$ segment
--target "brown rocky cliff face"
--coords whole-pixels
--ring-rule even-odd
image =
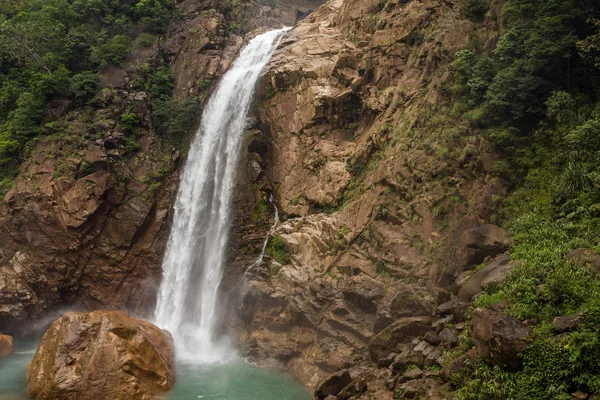
[[[161,272],[160,265],[169,232],[170,208],[177,184],[177,169],[181,164],[181,155],[166,139],[154,133],[147,94],[133,89],[133,81],[140,66],[167,57],[174,73],[175,95],[179,100],[191,97],[207,98],[210,86],[228,69],[243,44],[242,37],[227,33],[228,20],[216,11],[218,2],[188,0],[178,4],[178,15],[160,47],[135,47],[122,69],[114,66],[101,71],[102,88],[92,107],[80,108],[67,102],[52,104],[49,110],[59,122],[56,133],[37,142],[33,147],[30,158],[22,165],[15,187],[0,205],[0,329],[14,331],[26,327],[20,321],[31,321],[60,307],[85,309],[106,308],[127,309],[143,315],[152,309]],[[288,21],[290,15],[316,8],[319,1],[299,0],[295,2],[276,2],[268,6],[253,2],[240,10],[240,19],[247,21],[250,28],[263,24],[280,24]],[[140,123],[129,134],[121,122],[123,114],[133,112]],[[131,149],[132,142],[138,143],[139,149]]]
[[[241,312],[240,339],[248,353],[269,364],[279,365],[310,387],[315,387],[326,375],[346,367],[369,364],[367,347],[373,336],[399,318],[429,316],[437,304],[449,300],[451,285],[462,270],[457,249],[461,233],[487,220],[494,198],[503,188],[489,175],[494,155],[486,141],[473,134],[466,141],[451,142],[434,120],[435,113],[444,113],[442,90],[450,75],[450,65],[456,52],[466,46],[475,31],[489,44],[497,34],[497,14],[478,25],[463,18],[455,4],[433,1],[355,1],[331,0],[291,31],[275,54],[259,86],[258,123],[268,145],[258,153],[285,218],[276,231],[291,259],[285,266],[270,259],[254,270]],[[440,123],[453,124],[450,116]]]
[[[4,324],[16,319],[33,319],[57,305],[78,304],[86,309],[99,306],[124,307],[142,311],[155,291],[148,281],[159,272],[159,259],[167,233],[166,224],[173,184],[167,182],[160,191],[153,183],[160,175],[173,169],[175,159],[162,149],[160,142],[147,125],[142,125],[134,132],[142,149],[130,156],[124,146],[127,139],[119,122],[125,109],[132,107],[141,121],[149,121],[148,99],[145,93],[130,93],[124,90],[105,89],[101,95],[102,103],[90,116],[76,109],[64,116],[65,132],[41,141],[34,147],[31,158],[22,165],[15,189],[7,194],[0,221],[2,255],[0,261],[0,319]]]

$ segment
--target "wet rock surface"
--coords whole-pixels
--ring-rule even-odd
[[[129,317],[125,312],[109,311],[96,311],[89,313],[68,313],[54,322],[43,336],[27,371],[27,390],[32,399],[43,399],[149,399],[162,394],[170,389],[174,382],[174,344],[170,334],[145,321]]]
[[[8,335],[0,334],[0,357],[4,357],[12,353],[13,349],[13,337]]]
[[[344,370],[330,376],[320,383],[318,387],[315,391],[315,397],[320,400],[325,399],[329,396],[334,396],[341,392],[342,390],[352,382],[352,378],[348,370]]]

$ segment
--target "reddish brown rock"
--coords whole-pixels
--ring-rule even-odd
[[[27,390],[29,395],[36,400],[47,400],[60,398],[76,400],[93,399],[110,399],[121,400],[136,399],[145,400],[162,394],[169,390],[174,382],[174,345],[170,334],[145,321],[129,317],[126,313],[117,311],[97,311],[89,313],[68,313],[54,322],[41,339],[39,346],[27,370]]]
[[[396,350],[396,345],[409,342],[414,338],[424,335],[431,327],[431,318],[427,317],[414,317],[412,318],[403,318],[397,321],[373,337],[369,345],[369,349],[371,360],[375,362],[380,359],[385,357]]]
[[[331,375],[324,380],[318,387],[315,391],[314,396],[318,399],[324,399],[331,395],[336,395],[352,382],[352,379],[349,370],[343,370]]]
[[[527,346],[526,340],[530,333],[529,328],[517,319],[503,314],[486,309],[479,308],[474,311],[469,329],[469,333],[475,344],[479,355],[488,363],[512,369],[518,368],[521,363],[519,357],[520,354]]]
[[[482,263],[486,257],[493,257],[508,250],[513,242],[509,234],[503,229],[495,225],[486,225],[468,230],[461,235],[460,244],[460,250],[463,267],[467,267]]]
[[[573,330],[580,326],[584,322],[580,314],[572,314],[574,315],[560,316],[555,318],[552,323],[552,328],[555,333],[561,333]]]
[[[458,293],[459,298],[465,301],[470,301],[474,296],[482,291],[486,283],[488,284],[492,283],[497,284],[501,283],[505,277],[509,274],[513,267],[510,255],[500,255],[488,263],[485,267],[471,275],[467,281],[463,284]]]
[[[0,334],[0,357],[4,357],[12,353],[13,349],[13,340],[12,336]]]

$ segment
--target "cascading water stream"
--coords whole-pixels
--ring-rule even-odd
[[[222,79],[209,101],[203,113],[201,125],[191,145],[183,172],[174,208],[174,219],[163,263],[163,279],[160,287],[154,321],[161,327],[170,331],[174,337],[179,359],[209,362],[224,359],[232,354],[224,341],[216,342],[213,336],[218,319],[218,290],[221,281],[231,221],[231,205],[248,109],[253,97],[255,86],[261,71],[274,52],[287,28],[264,33],[251,40]]]
[[[269,202],[274,208],[274,222],[266,236],[264,240],[260,255],[254,263],[247,268],[245,274],[246,278],[248,278],[249,273],[256,267],[262,263],[266,250],[267,245],[270,238],[274,233],[279,221],[279,212],[277,207],[273,201],[273,196],[272,193],[269,197]]]

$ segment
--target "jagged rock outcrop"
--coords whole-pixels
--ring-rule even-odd
[[[349,370],[344,370],[337,373],[333,374],[323,381],[315,391],[315,397],[320,400],[325,399],[329,396],[334,396],[339,393],[352,382],[352,379]]]
[[[14,189],[7,194],[0,215],[0,324],[12,330],[19,328],[10,321],[36,318],[56,306],[68,304],[87,308],[106,307],[125,307],[142,310],[151,302],[155,289],[151,279],[160,273],[160,258],[168,232],[167,216],[173,185],[167,182],[168,176],[174,168],[176,156],[165,150],[148,125],[140,124],[135,133],[126,133],[120,118],[128,109],[135,109],[138,120],[149,121],[148,99],[144,92],[130,93],[124,90],[106,88],[99,93],[97,107],[90,115],[75,109],[63,116],[66,131],[62,136],[44,138],[35,145],[30,158],[23,164]],[[131,134],[140,144],[140,151],[130,151]]]
[[[495,365],[504,366],[510,369],[517,369],[520,365],[519,355],[527,346],[526,340],[530,334],[529,328],[516,318],[486,309],[479,308],[473,311],[473,316],[469,330],[470,335],[476,346],[479,356],[489,363]]]
[[[54,322],[43,336],[27,371],[27,391],[32,398],[41,400],[46,399],[149,399],[162,394],[170,389],[174,382],[174,344],[170,334],[145,321],[129,317],[125,312],[109,311],[95,311],[90,313],[68,313]]]
[[[460,250],[462,259],[462,263],[465,268],[479,264],[484,261],[487,257],[493,257],[508,250],[513,242],[509,234],[503,229],[494,225],[484,225],[465,231],[461,237]]]
[[[449,77],[453,55],[469,43],[472,31],[479,28],[492,47],[497,11],[487,16],[489,25],[478,27],[463,18],[454,4],[426,0],[400,1],[360,1],[330,0],[287,34],[258,85],[257,121],[251,134],[256,145],[251,148],[259,157],[266,190],[272,191],[283,216],[275,234],[286,255],[281,261],[268,257],[263,264],[248,273],[249,288],[240,311],[240,320],[235,329],[245,351],[257,359],[284,368],[312,389],[330,374],[355,365],[373,368],[366,345],[400,318],[430,317],[438,305],[448,301],[455,281],[464,270],[459,249],[461,234],[485,223],[502,187],[490,174],[494,156],[490,144],[480,136],[460,145],[458,159],[438,155],[453,145],[436,138],[430,121],[442,101],[441,86]],[[375,362],[382,362],[390,353],[380,355]]]
[[[378,334],[374,336],[369,345],[369,349],[371,360],[375,362],[387,356],[393,352],[398,352],[397,346],[403,343],[407,343],[425,334],[431,327],[431,319],[428,317],[413,317],[411,318],[405,318],[398,320]]]
[[[469,301],[477,294],[481,292],[486,285],[496,285],[502,282],[510,273],[514,267],[514,263],[511,262],[511,257],[508,255],[500,255],[491,261],[482,269],[470,275],[466,281],[462,284],[458,293],[458,297],[465,301]]]

